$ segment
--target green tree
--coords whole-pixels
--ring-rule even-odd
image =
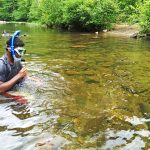
[[[29,21],[38,21],[39,22],[41,15],[41,11],[40,7],[44,0],[32,0],[30,10],[28,15],[29,19]]]
[[[138,20],[137,18],[139,13],[139,9],[138,8],[139,4],[141,4],[142,0],[117,0],[119,8],[120,8],[120,13],[118,14],[120,14],[118,18],[118,20],[120,20],[124,22],[129,22],[127,21],[133,22],[137,22]]]
[[[76,0],[74,1],[70,0],[66,0],[65,2],[63,16],[63,21],[66,26],[71,26],[77,29],[90,31],[93,30],[101,30],[106,28],[110,28],[112,23],[116,22],[117,12],[118,11],[117,6],[115,2],[111,0]]]
[[[143,28],[143,32],[148,33],[150,33],[150,1],[149,0],[145,0],[144,3],[140,8],[140,19],[139,17],[141,27]]]
[[[41,22],[45,24],[50,27],[57,26],[57,27],[61,25],[62,23],[63,7],[63,0],[43,0],[43,2],[41,8]]]
[[[13,20],[13,15],[12,15],[14,10],[18,8],[17,0],[1,0],[0,6],[1,4],[0,13],[0,19],[8,21]]]
[[[49,27],[59,27],[67,29],[73,28],[73,29],[90,31],[94,30],[101,30],[107,28],[107,29],[111,28],[112,24],[118,21],[135,23],[139,22],[142,27],[144,32],[150,32],[150,0],[0,0],[0,19],[8,21],[31,21],[31,22],[35,21],[40,23],[45,24]]]
[[[13,12],[13,16],[14,20],[19,21],[28,21],[28,14],[30,10],[31,4],[31,0],[20,0],[22,1],[19,0],[18,1],[17,6],[18,4],[17,10],[16,8]]]

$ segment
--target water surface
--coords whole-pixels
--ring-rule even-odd
[[[145,40],[138,40],[121,37],[113,37],[102,34],[97,35],[84,33],[73,33],[51,30],[33,25],[17,24],[7,24],[5,25],[0,25],[0,32],[5,30],[12,34],[16,30],[22,30],[22,37],[26,44],[27,53],[25,59],[24,65],[28,70],[29,75],[32,79],[26,80],[23,86],[12,92],[13,94],[25,96],[28,101],[27,106],[22,106],[14,102],[3,97],[0,98],[0,142],[0,146],[2,150],[10,149],[34,149],[34,146],[39,140],[52,138],[57,135],[63,137],[67,140],[62,145],[63,149],[117,149],[126,150],[130,149],[137,150],[150,148],[150,58],[150,42]],[[0,41],[1,55],[5,53],[5,45],[6,37],[1,37]],[[25,34],[28,36],[23,36]]]

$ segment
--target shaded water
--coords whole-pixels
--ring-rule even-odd
[[[150,42],[143,40],[137,40],[126,38],[114,37],[110,37],[102,34],[97,36],[93,34],[72,33],[50,30],[31,25],[26,25],[8,24],[6,25],[0,25],[0,31],[6,30],[11,33],[16,30],[21,29],[23,34],[27,34],[27,37],[22,37],[26,44],[27,53],[25,57],[26,61],[23,65],[28,69],[29,75],[32,79],[25,81],[24,86],[17,89],[13,94],[25,96],[28,100],[28,106],[21,106],[1,96],[0,107],[0,146],[2,150],[10,149],[34,149],[35,143],[42,139],[48,139],[58,135],[67,139],[62,146],[65,149],[98,149],[102,150],[111,149],[121,149],[125,150],[130,149],[135,150],[146,149],[150,148],[150,58]],[[5,38],[1,37],[0,41],[1,55],[5,52]]]

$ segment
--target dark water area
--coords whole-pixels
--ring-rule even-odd
[[[1,96],[0,101],[0,150],[34,150],[37,142],[42,139],[48,139],[57,136],[63,137],[65,140],[59,149],[96,149],[105,150],[110,149],[133,150],[150,149],[150,58],[150,42],[142,39],[137,40],[124,37],[114,37],[103,34],[96,35],[93,33],[72,33],[52,30],[29,24],[6,24],[0,26],[0,33],[4,30],[12,34],[15,30],[22,30],[22,39],[27,43],[25,47],[27,51],[23,65],[27,68],[30,79],[27,79],[22,87],[18,87],[15,91],[11,91],[12,94],[24,96],[29,101],[26,106],[19,105],[15,102]],[[8,37],[0,37],[0,53],[2,56],[5,52],[5,43]],[[28,36],[23,36],[25,34]]]

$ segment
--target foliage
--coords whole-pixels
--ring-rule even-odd
[[[140,7],[140,11],[141,9],[140,14],[140,18],[139,18],[141,26],[142,26],[143,30],[143,32],[148,33],[150,33],[150,1],[148,0],[146,0],[143,6]]]
[[[95,27],[99,30],[100,29],[111,28],[111,24],[116,22],[116,20],[118,13],[118,8],[116,4],[116,3],[111,0],[97,0],[97,1],[93,3],[93,8],[91,10],[91,14],[90,12],[91,19],[86,23],[92,27],[94,26]]]
[[[63,1],[61,0],[43,0],[43,2],[41,6],[41,14],[40,21],[50,27],[56,26],[60,26],[60,25],[62,22],[62,17]]]
[[[30,9],[28,15],[29,22],[30,21],[39,21],[40,15],[40,6],[42,2],[41,0],[30,0],[32,1],[31,4]]]
[[[22,1],[18,0],[17,5],[18,3],[18,8],[13,11],[13,17],[15,21],[27,21],[28,19],[28,13],[30,9],[31,4],[31,0],[20,0]]]
[[[18,5],[17,4],[17,0],[1,0],[0,3],[0,7],[1,5],[0,10],[0,18],[1,20],[5,20],[8,21],[13,20],[13,15],[12,14],[15,9],[17,9]]]
[[[78,0],[74,1],[68,0],[66,3],[64,13],[64,23],[69,26],[69,25],[73,26],[82,30],[84,29],[89,31],[94,30],[99,30],[103,29],[108,28],[111,26],[111,23],[115,22],[117,12],[117,8],[114,2],[109,0],[96,0],[98,1],[90,0]]]
[[[139,11],[138,7],[142,0],[117,0],[120,10],[120,16],[119,14],[118,20],[122,21],[123,22],[129,22],[127,21],[134,22],[132,23],[138,22],[138,18],[137,20],[139,12],[137,11]]]
[[[110,0],[96,0],[98,1],[92,0],[73,0],[75,1],[69,0],[64,0],[66,1],[58,0],[45,0],[44,3],[42,10],[42,22],[50,26],[59,26],[63,28],[74,28],[80,30],[87,30],[89,31],[94,30],[98,30],[106,28],[111,26],[111,23],[115,22],[116,18],[117,10],[117,8],[114,2]]]
[[[0,20],[13,21],[25,21],[38,22],[46,25],[49,27],[58,27],[68,29],[73,29],[91,31],[101,30],[107,28],[107,29],[111,28],[112,24],[117,21],[121,22],[138,23],[142,26],[144,32],[150,32],[150,0],[0,0]]]

